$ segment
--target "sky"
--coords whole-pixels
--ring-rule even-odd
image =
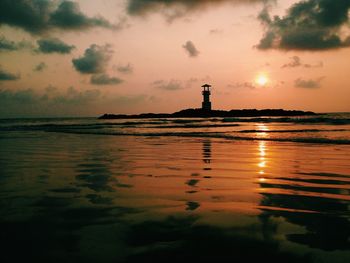
[[[0,118],[25,117],[97,116],[105,113],[128,114],[153,112],[158,113],[169,113],[188,108],[200,108],[202,99],[201,85],[207,83],[212,85],[211,101],[213,109],[262,109],[269,108],[307,110],[318,112],[350,112],[350,87],[349,83],[350,61],[350,0],[148,0],[16,0],[0,0]]]

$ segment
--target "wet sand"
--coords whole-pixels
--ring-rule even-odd
[[[149,260],[154,262],[179,261],[237,262],[266,259],[271,262],[350,262],[350,145],[344,145],[262,141],[238,141],[215,138],[148,137],[84,135],[26,132],[10,138],[2,137],[0,141],[1,237],[3,246],[2,263],[19,259],[40,262],[142,262]]]

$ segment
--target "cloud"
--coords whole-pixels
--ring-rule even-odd
[[[110,49],[110,45],[99,46],[95,44],[93,44],[87,49],[86,49],[83,56],[76,59],[72,59],[73,66],[74,66],[76,70],[83,74],[90,74],[103,73],[113,53],[114,52]]]
[[[304,0],[293,5],[288,9],[287,14],[283,17],[276,16],[271,19],[266,6],[262,11],[258,17],[265,27],[265,34],[256,47],[260,49],[273,49],[296,50],[308,50],[312,51],[342,48],[350,46],[350,36],[344,35],[343,28],[349,26],[349,18],[348,14],[350,7],[350,1],[346,0],[342,1],[320,0]]]
[[[291,57],[291,59],[292,61],[288,63],[281,66],[281,68],[291,68],[298,67],[302,65],[300,61],[301,61],[299,57],[298,56],[295,56]]]
[[[1,50],[11,51],[18,50],[18,47],[16,43],[12,41],[10,41],[6,39],[2,36],[0,38],[0,50],[3,51]]]
[[[71,87],[69,88],[68,88],[65,94],[53,93],[54,94],[50,94],[49,90],[42,98],[46,98],[53,103],[58,104],[69,104],[77,106],[82,105],[88,104],[97,100],[102,96],[101,92],[97,90],[90,90],[80,91],[74,88],[75,87]]]
[[[316,64],[306,64],[302,63],[300,57],[296,56],[294,56],[290,58],[292,61],[281,66],[281,68],[293,68],[297,67],[312,68],[318,68],[323,67],[323,62],[321,62],[321,61]]]
[[[2,0],[0,3],[0,24],[5,24],[21,28],[29,32],[34,33],[38,33],[48,29],[48,24],[47,24],[50,14],[50,12],[53,7],[52,1],[42,0],[37,0],[33,1],[27,0],[20,0],[16,1],[10,0]]]
[[[100,16],[93,17],[91,18],[86,16],[81,12],[78,4],[74,2],[70,1],[64,1],[59,4],[57,9],[52,13],[50,15],[50,19],[49,21],[53,26],[64,29],[85,29],[97,26],[107,28],[113,28],[113,25],[107,20]]]
[[[223,32],[223,30],[216,28],[214,29],[212,29],[208,32],[213,35],[222,34]]]
[[[97,100],[101,97],[101,92],[98,90],[93,90],[79,91],[73,87],[70,87],[63,93],[53,86],[48,86],[42,94],[39,93],[33,89],[12,90],[6,89],[0,89],[0,101],[10,103],[39,104],[43,104],[47,103],[51,105],[57,104],[72,105],[81,106]]]
[[[29,89],[18,91],[14,91],[6,89],[0,89],[0,99],[1,105],[12,104],[10,103],[23,104],[21,105],[36,102],[36,97],[33,90]]]
[[[104,93],[99,89],[79,90],[73,87],[63,90],[50,85],[44,91],[40,92],[33,89],[22,89],[18,90],[8,89],[0,89],[0,117],[7,117],[46,116],[92,116],[101,114],[101,110],[111,109],[115,109],[116,106],[128,108],[132,105],[147,101],[150,98],[146,95],[142,94],[131,96],[121,96]]]
[[[21,41],[16,43],[16,42],[9,40],[8,40],[3,36],[1,36],[0,39],[0,51],[14,51],[26,48],[30,48],[32,47],[31,43],[30,43],[26,41]]]
[[[116,31],[122,30],[128,28],[132,27],[130,26],[132,25],[128,23],[128,18],[124,16],[120,16],[119,19],[119,21],[115,24],[113,25],[112,29]]]
[[[239,89],[248,89],[252,90],[263,87],[264,89],[269,88],[278,88],[284,85],[286,83],[283,81],[274,80],[276,81],[272,81],[267,84],[262,86],[254,82],[237,82],[232,84],[228,84],[227,86],[228,88]]]
[[[175,19],[185,16],[189,12],[202,9],[212,5],[216,5],[224,3],[241,4],[248,4],[258,2],[266,2],[266,0],[128,0],[127,11],[130,15],[145,15],[152,12],[159,13],[163,14],[170,23]]]
[[[91,80],[90,79],[91,84],[98,85],[115,85],[119,84],[123,82],[124,81],[120,79],[115,77],[111,77],[106,74],[98,74],[96,75],[92,75]]]
[[[3,24],[20,28],[32,34],[41,34],[49,31],[53,29],[70,30],[82,30],[94,27],[101,27],[115,29],[115,26],[101,16],[89,17],[82,13],[80,10],[79,4],[75,2],[66,0],[64,1],[36,0],[0,0],[0,25]]]
[[[187,51],[189,56],[192,57],[196,57],[198,56],[200,52],[197,49],[193,43],[194,42],[188,41],[182,46],[186,51]]]
[[[183,89],[183,87],[181,81],[177,80],[172,80],[168,81],[162,80],[157,80],[152,83],[156,88],[168,91],[173,91]]]
[[[58,89],[52,86],[48,86],[42,94],[32,89],[23,89],[19,90],[5,89],[0,89],[0,104],[2,109],[0,113],[1,116],[57,116],[57,115],[64,116],[73,116],[90,111],[90,107],[86,107],[89,105],[93,105],[102,100],[102,93],[98,90],[93,90],[79,91],[72,87],[68,88],[67,90],[62,92]]]
[[[137,104],[149,100],[150,102],[153,97],[150,97],[144,94],[140,94],[138,95],[131,95],[125,96],[125,95],[112,98],[108,101],[114,105],[119,105],[117,106],[123,105],[127,106],[129,109],[130,105]]]
[[[316,89],[321,87],[321,82],[324,78],[325,77],[321,77],[315,80],[310,79],[308,80],[304,80],[300,78],[296,79],[294,83],[295,87],[301,88],[312,89]]]
[[[127,74],[132,73],[133,73],[133,69],[134,70],[132,65],[129,62],[127,65],[123,66],[124,65],[114,66],[113,68],[121,73]]]
[[[303,67],[308,68],[322,68],[324,64],[323,63],[322,61],[321,61],[316,64],[311,65],[313,64],[303,64]]]
[[[236,82],[238,83],[230,84],[227,86],[230,88],[245,88],[254,89],[257,87],[253,84],[255,83],[249,82]]]
[[[39,52],[47,54],[51,53],[68,54],[76,47],[72,45],[69,45],[60,40],[56,38],[48,38],[46,39],[41,39],[37,41],[37,42],[39,46],[37,50]]]
[[[37,64],[33,70],[37,72],[40,72],[47,68],[47,65],[43,62],[39,63],[38,66]]]
[[[6,81],[17,80],[21,77],[20,76],[19,74],[16,75],[12,73],[8,72],[0,68],[0,81]]]
[[[178,90],[191,88],[193,84],[198,82],[198,79],[196,78],[190,78],[186,80],[180,80],[172,79],[168,81],[166,80],[157,80],[151,83],[155,88],[164,90],[169,91],[173,91]],[[200,87],[200,86],[201,85],[197,86]]]

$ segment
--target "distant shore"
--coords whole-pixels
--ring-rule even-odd
[[[126,119],[149,118],[182,118],[221,117],[248,117],[271,116],[300,116],[317,115],[316,113],[309,111],[294,110],[272,109],[265,109],[261,110],[253,109],[247,109],[224,111],[226,110],[215,110],[207,111],[200,109],[187,109],[172,113],[146,113],[130,115],[122,114],[104,114],[97,119]]]

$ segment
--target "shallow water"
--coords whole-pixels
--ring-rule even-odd
[[[148,260],[155,262],[190,260],[194,261],[237,262],[266,259],[271,262],[350,262],[350,146],[347,142],[349,124],[308,124],[250,121],[232,122],[232,120],[141,120],[97,121],[93,119],[3,121],[0,125],[0,222],[3,250],[1,254],[2,262],[21,260],[45,262],[141,262]],[[237,124],[226,127],[164,127],[165,126]],[[295,142],[302,137],[304,142]]]

